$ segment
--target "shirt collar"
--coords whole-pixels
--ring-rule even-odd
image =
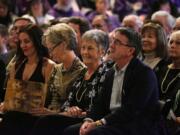
[[[116,76],[118,73],[124,73],[126,71],[127,67],[129,64],[128,62],[127,64],[122,67],[124,68],[119,69],[117,68],[117,64],[114,64],[113,69],[114,67],[115,73]]]

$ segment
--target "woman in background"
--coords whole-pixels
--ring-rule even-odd
[[[38,25],[42,26],[46,24],[49,24],[52,19],[53,21],[54,17],[48,14],[47,15],[47,10],[45,8],[45,4],[43,0],[30,0],[28,4],[28,13],[24,15],[23,16],[23,17],[28,18],[34,23]]]
[[[141,33],[142,39],[142,53],[144,58],[143,59],[143,63],[144,63],[150,67],[156,72],[163,65],[168,63],[167,60],[168,56],[167,47],[167,39],[164,31],[162,26],[159,24],[155,22],[148,22],[143,25]]]
[[[180,126],[179,128],[180,120],[180,31],[176,31],[171,34],[168,46],[169,46],[168,52],[169,54],[169,56],[172,61],[169,65],[166,65],[161,68],[162,69],[158,71],[158,78],[160,93],[160,100],[166,101],[169,100],[171,101],[171,106],[170,106],[175,116],[171,115],[170,114],[166,120],[165,119],[167,129],[169,134],[172,135],[179,135],[180,133]]]

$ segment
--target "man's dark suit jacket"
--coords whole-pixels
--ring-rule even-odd
[[[120,107],[113,113],[111,113],[109,108],[114,76],[114,69],[110,70],[107,74],[109,76],[105,82],[104,89],[101,95],[96,102],[93,107],[91,112],[88,115],[88,117],[93,119],[94,120],[105,118],[107,125],[114,126],[112,127],[116,127],[120,130],[124,130],[122,131],[128,134],[125,135],[156,135],[157,131],[156,127],[157,117],[159,116],[158,93],[157,79],[154,73],[150,68],[146,66],[137,59],[132,59],[127,68],[125,73],[122,92],[122,96],[121,107]]]
[[[5,65],[7,66],[11,60],[15,55],[16,53],[16,49],[14,49],[7,52],[8,53],[2,54],[0,55],[0,59],[4,61]]]

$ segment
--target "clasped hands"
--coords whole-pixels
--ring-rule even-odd
[[[77,106],[74,106],[67,108],[68,109],[64,112],[60,113],[60,114],[72,117],[77,117],[81,118],[86,116],[86,112],[82,110],[82,109]]]

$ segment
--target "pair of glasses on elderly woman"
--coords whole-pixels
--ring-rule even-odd
[[[44,35],[42,38],[42,44],[46,47],[48,48],[48,52],[51,53],[55,50],[53,49],[56,49],[63,41],[59,43],[54,45],[52,43],[51,47],[48,47],[47,43],[46,45],[46,37]]]

